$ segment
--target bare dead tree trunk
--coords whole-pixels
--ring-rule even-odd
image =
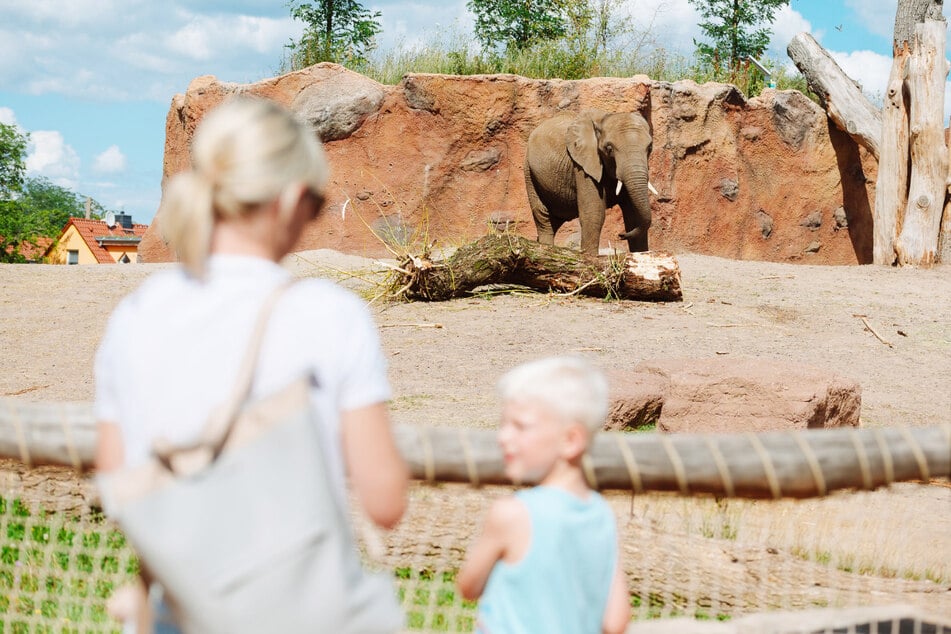
[[[878,109],[867,99],[858,85],[842,71],[838,65],[810,34],[803,32],[793,38],[787,48],[787,53],[805,77],[810,87],[819,97],[830,118],[839,128],[851,136],[877,158],[880,154],[880,141],[882,133],[882,116]]]
[[[886,95],[882,141],[883,153],[880,160],[874,214],[873,261],[878,264],[919,265],[928,266],[942,259],[939,244],[942,217],[947,199],[948,151],[944,138],[943,113],[944,82],[947,74],[947,63],[944,58],[945,24],[942,12],[943,0],[899,0],[896,12],[893,45],[894,60]]]
[[[873,232],[873,264],[894,265],[897,259],[895,244],[907,201],[908,165],[909,142],[908,137],[908,94],[905,88],[906,69],[908,57],[908,46],[895,50],[883,108],[882,147],[879,164],[875,197]]]
[[[929,20],[943,20],[943,14],[942,10],[943,0],[899,0],[894,27],[894,36],[893,45],[895,50],[903,48],[910,48],[914,38],[916,24]]]
[[[856,96],[857,87],[808,33],[797,35],[788,47],[789,55],[823,101],[831,120],[880,160],[874,213],[873,260],[876,264],[928,266],[938,261],[951,261],[951,177],[948,146],[944,140],[943,112],[944,86],[948,68],[944,55],[945,23],[942,13],[943,0],[899,0],[896,15],[893,47],[894,61],[887,88],[883,112],[879,113],[865,98]]]
[[[945,263],[951,263],[951,159],[949,159],[949,171],[947,180],[948,184],[948,196],[946,200],[941,226],[938,238],[938,250],[937,261]],[[950,145],[946,129],[946,146]]]
[[[409,257],[399,266],[400,275],[394,285],[395,294],[413,300],[440,301],[469,295],[474,288],[491,284],[515,284],[546,292],[555,292],[647,301],[683,301],[679,265],[671,255],[660,252],[631,253],[599,258],[588,258],[573,249],[547,246],[514,234],[490,234],[460,248],[449,258],[434,261],[424,257]]]
[[[945,143],[943,119],[945,81],[948,73],[948,63],[944,56],[946,24],[944,20],[928,20],[915,26],[914,48],[908,60],[909,120],[909,145],[911,160],[910,186],[903,220],[896,248],[899,264],[929,266],[935,263],[938,251],[938,238],[947,190],[948,164],[948,149]]]

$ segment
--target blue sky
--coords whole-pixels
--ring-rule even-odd
[[[192,78],[209,73],[224,81],[253,82],[277,74],[286,43],[301,33],[302,26],[290,19],[285,0],[57,0],[0,0],[0,122],[15,125],[32,136],[27,163],[28,171],[96,199],[108,208],[129,212],[136,222],[150,222],[160,201],[165,119],[174,93],[184,92]],[[791,65],[785,51],[791,36],[809,30],[873,99],[882,93],[891,63],[891,37],[897,0],[793,0],[777,17],[769,58]],[[464,0],[366,0],[364,6],[382,12],[381,52],[401,46],[417,46],[453,34],[469,37],[473,17],[467,13]],[[693,38],[700,38],[696,13],[686,0],[628,0],[622,6],[642,29],[648,28],[657,45],[689,55]]]

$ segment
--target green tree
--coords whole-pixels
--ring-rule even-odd
[[[29,135],[20,133],[15,126],[0,123],[0,201],[7,201],[20,191],[24,180],[26,151]]]
[[[507,50],[523,50],[540,41],[559,39],[565,35],[569,26],[569,0],[468,0],[467,6],[476,18],[474,30],[477,38],[486,50],[493,50],[501,47]]]
[[[564,51],[565,59],[561,61],[564,68],[560,74],[565,79],[579,79],[601,75],[606,67],[614,65],[622,58],[633,58],[639,54],[641,45],[636,31],[629,16],[619,14],[623,0],[565,0],[566,29],[564,35],[556,42]]]
[[[70,217],[83,217],[85,213],[85,198],[78,194],[68,189],[55,184],[45,177],[31,177],[26,180],[18,201],[23,215],[33,217],[40,226],[40,235],[54,236],[58,234],[66,224]]]
[[[82,217],[85,213],[85,198],[68,189],[55,184],[45,177],[27,177],[14,197],[0,202],[0,237],[2,241],[0,261],[21,263],[24,259],[20,253],[20,247],[27,244],[36,245],[40,237],[56,237],[71,217]],[[98,218],[101,214],[101,205],[90,198],[91,209],[100,213],[92,214]]]
[[[29,244],[36,245],[39,237],[56,237],[70,218],[85,216],[86,198],[41,176],[25,177],[25,160],[29,135],[18,131],[15,127],[0,123],[0,262],[21,262],[25,260],[20,252],[21,245]],[[101,204],[90,198],[91,217],[101,218],[104,210]]]
[[[736,82],[749,57],[759,58],[766,50],[772,33],[771,26],[777,9],[788,4],[790,0],[688,0],[700,13],[702,20],[699,25],[711,43],[694,41],[698,56],[704,64],[709,65],[717,79],[729,78],[730,82]]]
[[[288,43],[290,70],[297,70],[321,62],[333,62],[360,68],[367,63],[367,54],[375,48],[375,36],[382,30],[379,21],[382,13],[368,11],[357,0],[318,0],[314,3],[302,3],[293,1],[289,3],[291,17],[304,22],[305,29],[300,41]]]
[[[21,215],[18,198],[23,187],[25,171],[25,163],[28,135],[19,132],[15,126],[0,123],[0,262],[14,262],[23,260],[18,250],[21,242],[35,234],[34,229],[28,220]]]

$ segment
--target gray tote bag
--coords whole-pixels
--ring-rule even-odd
[[[146,576],[159,583],[180,627],[188,634],[335,633],[394,633],[404,622],[390,577],[365,571],[361,565],[346,512],[334,490],[325,462],[322,436],[310,398],[314,377],[306,376],[265,399],[247,402],[257,358],[270,311],[287,284],[268,297],[260,316],[230,402],[207,423],[200,442],[188,447],[155,446],[151,460],[141,467],[98,475],[97,480],[105,510],[118,524],[140,557]]]

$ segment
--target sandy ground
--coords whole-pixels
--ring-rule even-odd
[[[944,266],[929,270],[797,265],[739,261],[681,253],[684,302],[662,304],[561,297],[535,293],[479,296],[442,303],[395,303],[378,300],[372,304],[389,360],[395,397],[393,413],[398,422],[446,425],[491,426],[496,420],[493,386],[500,374],[518,362],[546,354],[570,351],[584,353],[605,369],[627,369],[642,360],[663,357],[753,356],[793,361],[816,366],[859,381],[863,390],[862,423],[866,426],[923,426],[951,421],[951,268]],[[35,401],[92,400],[92,358],[112,307],[160,265],[66,267],[39,265],[0,265],[0,395]],[[331,276],[368,298],[376,295],[380,266],[373,260],[322,250],[289,256],[286,265],[297,274]]]

